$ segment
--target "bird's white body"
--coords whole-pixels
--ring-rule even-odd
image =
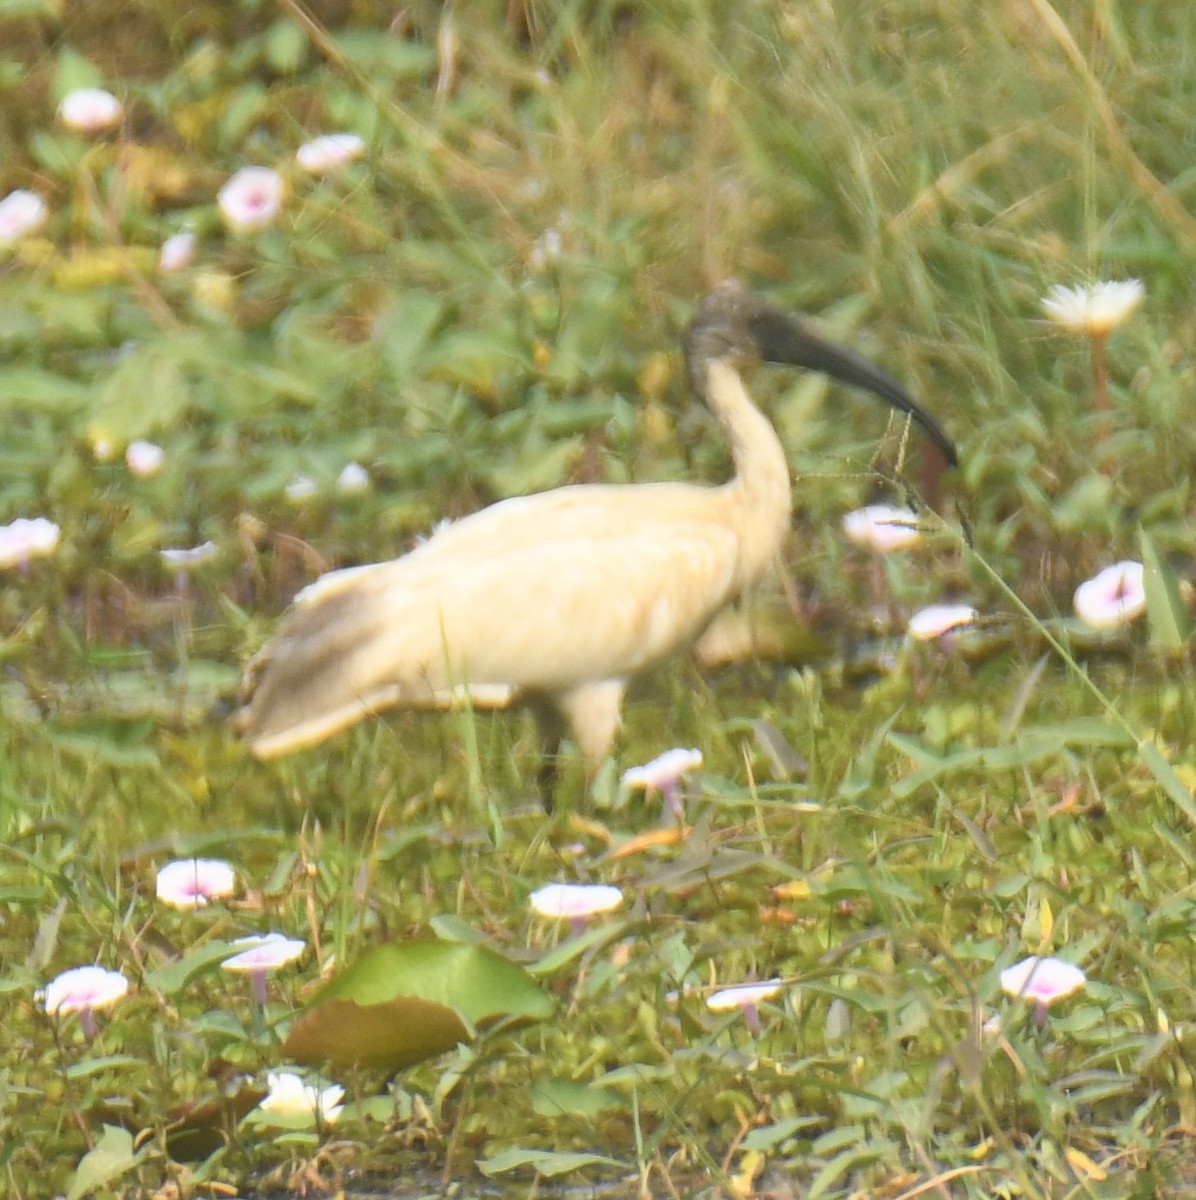
[[[369,714],[393,707],[442,707],[465,699],[478,707],[533,706],[551,747],[567,729],[592,766],[612,748],[627,682],[691,644],[723,608],[768,573],[778,558],[790,516],[790,481],[784,451],[771,425],[752,403],[738,369],[751,356],[818,369],[873,391],[920,420],[951,462],[955,452],[943,433],[891,376],[851,351],[822,339],[801,320],[731,282],[708,294],[687,331],[686,350],[693,385],[719,422],[730,443],[736,475],[721,487],[684,483],[572,487],[506,500],[437,531],[424,543],[397,560],[329,573],[301,592],[278,633],[248,666],[247,702],[237,719],[255,754],[266,759],[317,742]]]
[[[589,759],[602,760],[616,731],[624,688],[630,678],[671,657],[697,637],[723,607],[769,570],[781,545],[791,505],[785,456],[771,427],[752,405],[735,368],[717,361],[709,366],[718,411],[754,468],[719,488],[671,482],[628,486],[577,486],[506,500],[436,531],[431,538],[398,560],[328,573],[299,594],[288,620],[262,659],[263,680],[247,713],[265,716],[249,726],[251,746],[260,757],[273,757],[320,740],[369,713],[396,706],[439,707],[467,697],[478,707],[502,707],[526,699],[558,710]]]

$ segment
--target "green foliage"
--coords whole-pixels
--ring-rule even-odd
[[[1191,113],[1196,102],[1196,8],[1188,4],[710,3],[295,5],[0,2],[0,190],[32,189],[50,209],[45,226],[0,247],[0,523],[45,514],[63,530],[57,553],[0,574],[0,1016],[0,1169],[12,1196],[310,1191],[467,1175],[636,1180],[641,1194],[1179,1196],[1191,1193],[1193,852],[1192,517]],[[676,337],[702,290],[731,273],[804,310],[904,378],[962,446],[960,471],[941,478],[912,437],[819,378],[753,378],[798,473],[786,583],[719,632],[781,661],[661,672],[628,705],[620,766],[675,744],[702,748],[683,823],[657,828],[656,800],[620,795],[615,768],[587,792],[575,763],[562,763],[562,816],[546,821],[535,794],[536,738],[518,715],[373,721],[281,764],[252,763],[226,722],[239,670],[293,594],[325,568],[392,556],[434,526],[503,496],[570,482],[724,477],[728,452],[687,400]],[[1129,276],[1146,282],[1146,305],[1101,348],[1046,321],[1039,300],[1051,284]],[[1146,625],[1092,634],[1070,615],[1074,587],[1107,563],[1137,555],[1145,565]],[[306,1112],[276,1123],[249,1116],[288,1057],[335,1067],[349,1097],[335,1126]],[[618,883],[628,900],[618,917],[560,937],[524,911],[531,889],[567,877]],[[877,497],[918,502],[931,533],[907,555],[878,562],[844,542],[841,514]],[[1087,970],[1089,987],[1043,1019],[1000,992],[1000,970],[1029,953],[1061,953]],[[234,897],[180,913],[154,900],[154,872],[171,856],[227,856],[240,876]],[[126,972],[131,993],[92,1018],[47,1014],[36,993],[62,969],[94,961]],[[277,928],[308,940],[308,956],[267,980],[265,1003],[218,968],[238,937]],[[228,229],[215,201],[224,180],[249,163],[278,169],[286,195],[276,219],[259,230]],[[126,106],[119,128],[91,138],[55,120],[61,97],[80,86],[107,86]],[[978,606],[978,626],[925,646],[901,635],[911,611],[956,596]],[[293,160],[299,144],[333,128],[357,133],[366,153],[341,171],[310,177]],[[705,998],[727,983],[774,978],[784,987],[755,1014],[710,1012]],[[189,266],[160,271],[161,242],[185,228],[197,235]],[[165,451],[157,474],[134,475],[123,455],[141,437]],[[217,555],[183,573],[158,553],[211,540]],[[364,491],[337,487],[347,463],[369,468]]]

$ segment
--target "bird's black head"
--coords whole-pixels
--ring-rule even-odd
[[[770,363],[801,366],[873,392],[894,407],[911,415],[934,441],[952,467],[959,461],[953,444],[935,420],[919,406],[892,375],[849,348],[825,339],[797,314],[781,309],[736,281],[728,281],[706,295],[686,331],[685,350],[692,384],[700,395],[705,395],[706,364],[712,360],[758,358]]]

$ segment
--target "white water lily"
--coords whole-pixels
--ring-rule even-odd
[[[60,526],[44,517],[32,518],[19,518],[7,525],[0,526],[0,569],[15,566],[23,566],[35,557],[46,557],[54,553],[60,539]]]
[[[910,637],[917,641],[931,641],[975,623],[979,614],[974,607],[964,604],[938,604],[924,607],[912,616],[907,625],[907,631]]]
[[[858,545],[882,554],[906,548],[917,543],[921,537],[917,515],[909,509],[883,504],[867,506],[847,513],[842,522],[844,531],[849,540]]]
[[[183,230],[167,238],[161,246],[159,258],[159,272],[171,273],[183,270],[191,263],[197,241],[196,234],[190,230]]]
[[[91,134],[104,131],[119,123],[123,115],[123,107],[115,95],[101,88],[83,88],[71,92],[64,97],[58,106],[57,115],[62,124],[76,132]]]
[[[782,992],[784,985],[782,980],[776,978],[754,983],[734,986],[712,993],[706,1000],[707,1008],[715,1012],[724,1012],[740,1009],[751,1032],[755,1035],[759,1033],[760,1027],[758,1008],[762,1002],[776,996]]]
[[[148,478],[157,474],[161,469],[165,460],[165,453],[161,446],[147,441],[138,440],[129,444],[126,450],[126,464],[130,472],[140,478]]]
[[[368,470],[358,462],[349,462],[339,474],[336,481],[336,489],[343,494],[358,494],[368,491],[371,485],[371,479]]]
[[[10,193],[0,201],[0,245],[7,245],[36,230],[45,222],[48,216],[48,210],[44,201],[37,195],[26,190],[20,189]]]
[[[160,550],[159,555],[164,565],[177,571],[184,571],[193,569],[217,556],[219,552],[217,544],[211,539],[201,544],[188,548],[168,548]]]
[[[1059,285],[1053,286],[1041,302],[1042,308],[1055,322],[1072,331],[1095,337],[1103,337],[1122,325],[1144,300],[1145,292],[1143,284],[1137,278],[1121,281],[1101,282],[1088,286],[1067,287]]]
[[[363,156],[366,148],[364,140],[353,133],[334,133],[320,136],[306,143],[297,150],[296,159],[300,167],[311,174],[322,175],[338,170]]]
[[[540,916],[558,919],[581,920],[613,910],[623,903],[623,892],[618,888],[610,885],[592,884],[567,884],[559,883],[545,886],[532,893],[529,902],[533,910]]]
[[[292,1115],[314,1115],[330,1125],[338,1119],[343,1109],[344,1087],[337,1085],[323,1087],[306,1083],[300,1075],[292,1072],[268,1072],[267,1079],[269,1093],[260,1103],[259,1108],[262,1112]]]

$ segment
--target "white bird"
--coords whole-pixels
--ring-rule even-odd
[[[396,560],[329,572],[299,593],[274,638],[249,663],[238,725],[256,757],[268,759],[307,747],[368,716],[393,707],[442,708],[466,701],[481,709],[528,703],[539,720],[549,763],[567,731],[593,769],[612,749],[627,683],[692,644],[719,612],[774,568],[791,518],[790,475],[775,429],[750,400],[739,369],[753,359],[812,368],[873,392],[920,422],[953,466],[957,456],[945,434],[893,377],[858,354],[818,336],[805,321],[731,281],[707,294],[686,332],[685,347],[691,385],[715,415],[730,443],[736,474],[722,486],[667,482],[627,485],[578,485],[505,500],[436,531],[426,542]]]

